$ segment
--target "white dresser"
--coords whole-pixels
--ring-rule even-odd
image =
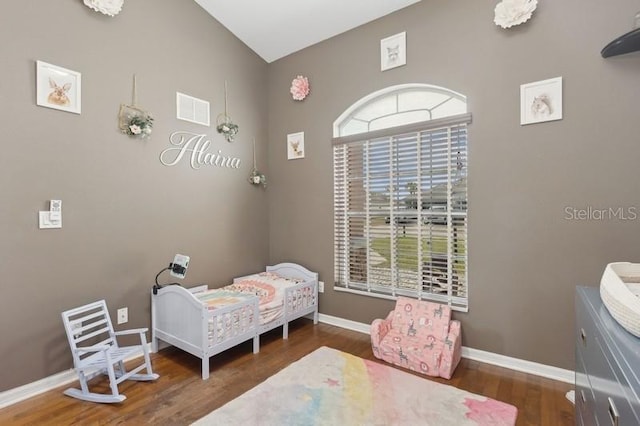
[[[627,426],[640,426],[640,339],[629,333],[616,322],[603,304],[597,288],[577,287],[576,296],[576,376],[575,380],[576,390],[576,424],[607,426],[612,425]]]

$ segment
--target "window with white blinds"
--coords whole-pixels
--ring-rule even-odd
[[[335,289],[383,297],[408,296],[446,303],[459,310],[468,310],[467,248],[467,125],[471,120],[471,114],[464,113],[443,118],[334,138],[334,171]]]

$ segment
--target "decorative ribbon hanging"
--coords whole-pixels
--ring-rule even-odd
[[[132,106],[134,106],[135,107],[137,103],[137,77],[135,73],[133,76],[133,80],[132,99]]]

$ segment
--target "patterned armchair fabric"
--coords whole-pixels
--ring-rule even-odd
[[[375,319],[371,326],[371,336],[373,352],[376,357],[393,364],[430,376],[439,376],[449,380],[461,358],[461,330],[459,321],[451,320],[451,309],[447,306],[441,304],[402,297],[398,297],[395,309],[389,313],[386,319]]]

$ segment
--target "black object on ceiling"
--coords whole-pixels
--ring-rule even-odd
[[[615,39],[602,49],[601,54],[603,58],[634,52],[640,50],[640,28],[637,28]]]

